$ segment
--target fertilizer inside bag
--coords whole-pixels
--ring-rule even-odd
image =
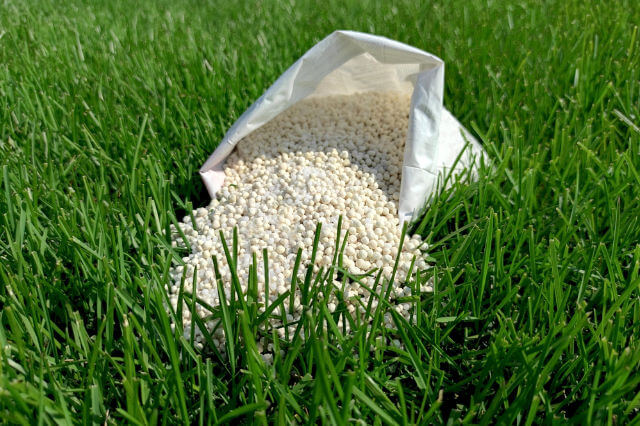
[[[368,92],[396,92],[412,96],[404,152],[401,184],[398,197],[398,214],[400,223],[414,218],[437,187],[439,178],[450,172],[457,158],[463,153],[455,167],[460,170],[472,166],[473,158],[482,154],[482,149],[477,142],[443,106],[444,64],[439,58],[421,50],[386,38],[352,31],[336,31],[309,50],[280,77],[231,127],[218,147],[200,169],[200,173],[212,199],[224,184],[224,162],[239,141],[303,99],[335,95],[349,95]]]
[[[300,284],[317,272],[318,300],[334,317],[338,328],[349,332],[351,322],[371,322],[369,303],[375,309],[378,303],[369,290],[380,283],[397,313],[410,320],[415,309],[407,299],[418,300],[421,293],[433,291],[432,278],[423,251],[429,249],[418,235],[404,236],[400,223],[413,219],[438,184],[438,177],[449,172],[469,141],[470,147],[455,167],[468,167],[474,155],[482,152],[478,144],[442,106],[443,61],[425,52],[387,39],[360,33],[339,31],[322,40],[296,62],[238,119],[200,171],[212,199],[208,207],[195,210],[172,230],[172,244],[190,251],[171,267],[170,304],[176,310],[181,299],[185,338],[193,331],[196,345],[202,347],[206,340],[200,326],[192,322],[191,311],[180,296],[185,283],[193,283],[198,298],[214,308],[227,302],[234,292],[253,292],[261,316],[274,304],[281,303],[278,314],[268,315],[267,322],[281,339],[293,335],[310,301]],[[224,352],[226,337],[218,319],[211,319],[204,323],[219,351]],[[265,336],[256,343],[266,362],[273,360],[273,346]],[[236,260],[228,264],[229,253],[222,236],[234,235]],[[202,319],[211,315],[204,305],[196,304],[194,313]],[[381,317],[387,329],[395,323],[389,311]],[[237,273],[240,289],[230,285]]]

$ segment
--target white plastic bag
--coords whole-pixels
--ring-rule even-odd
[[[395,91],[412,93],[409,126],[405,148],[399,204],[400,221],[410,220],[424,205],[430,194],[436,189],[439,176],[446,175],[468,141],[469,145],[455,169],[471,167],[472,159],[483,151],[478,143],[443,106],[444,62],[435,56],[410,46],[383,37],[351,31],[336,31],[311,48],[282,75],[234,124],[226,133],[221,143],[200,169],[200,174],[212,198],[221,187],[224,180],[223,162],[239,141],[302,99],[313,96],[344,95],[372,91]]]

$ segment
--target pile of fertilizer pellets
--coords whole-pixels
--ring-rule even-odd
[[[351,316],[363,315],[371,294],[364,286],[371,288],[378,270],[387,279],[391,276],[401,238],[401,229],[398,218],[398,201],[410,98],[396,93],[367,93],[363,94],[306,99],[298,103],[240,141],[225,163],[225,184],[207,208],[198,208],[179,225],[192,251],[171,269],[173,285],[170,289],[170,301],[176,309],[181,279],[189,290],[196,270],[197,297],[213,307],[220,306],[220,301],[212,257],[217,257],[227,299],[231,292],[231,277],[220,236],[221,230],[229,246],[236,226],[239,240],[237,269],[244,292],[254,252],[258,257],[258,295],[262,310],[289,289],[298,249],[303,249],[298,275],[302,281],[310,262],[317,223],[322,223],[314,270],[327,270],[333,262],[336,245],[338,219],[342,216],[342,239],[348,230],[342,266],[355,276],[375,271],[361,280],[363,286],[354,280],[335,280],[334,285],[342,291]],[[414,258],[413,272],[429,269],[421,250],[426,250],[418,236],[406,236],[391,294],[392,302],[415,293],[432,291],[427,283],[413,290],[406,278]],[[295,323],[303,313],[299,285],[295,291],[292,310],[289,296],[284,301],[287,322]],[[224,332],[213,320],[205,325],[215,331],[211,337],[219,350],[224,351]],[[269,288],[266,292],[262,257],[263,248],[268,250]],[[283,338],[286,331],[278,312],[269,321]],[[412,304],[399,302],[393,308],[408,319]],[[191,311],[186,308],[182,310],[186,336],[190,335]],[[183,238],[173,227],[173,246],[185,247]],[[326,304],[332,313],[339,302],[332,292]],[[196,326],[195,335],[196,346],[202,347],[204,340],[201,332]],[[210,314],[198,304],[196,310],[201,317]],[[392,318],[388,313],[383,317],[387,326],[392,327]],[[270,350],[258,343],[267,360]],[[341,316],[337,324],[342,330],[343,320]],[[292,334],[296,325],[289,325]],[[347,331],[350,323],[344,320]]]

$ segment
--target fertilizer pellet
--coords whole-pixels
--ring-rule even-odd
[[[245,292],[249,268],[253,261],[253,253],[258,254],[258,294],[261,310],[291,288],[290,283],[298,249],[302,249],[298,276],[302,280],[310,263],[317,222],[322,224],[314,266],[325,271],[332,265],[335,253],[338,219],[342,216],[341,242],[348,230],[342,266],[355,276],[372,273],[361,280],[364,286],[343,277],[335,286],[342,290],[349,315],[362,317],[370,297],[369,287],[374,283],[375,271],[381,270],[383,278],[390,279],[401,237],[398,215],[398,201],[410,98],[393,93],[367,93],[363,94],[308,99],[300,102],[242,140],[226,161],[224,185],[207,208],[198,208],[179,225],[191,248],[191,252],[172,268],[171,304],[177,308],[181,279],[190,290],[196,269],[197,296],[211,306],[219,306],[220,302],[212,258],[217,258],[226,298],[231,296],[231,275],[219,234],[221,230],[230,247],[234,227],[237,227],[239,245],[237,266],[242,288]],[[413,290],[405,280],[415,256],[414,272],[429,268],[421,252],[421,241],[417,235],[405,240],[391,294],[392,300],[411,295],[415,291],[432,291],[427,283]],[[287,322],[297,322],[303,313],[299,286],[294,293],[292,310],[288,296],[284,304]],[[286,331],[281,319],[273,315],[270,322],[281,338],[295,331],[295,326],[289,325]],[[206,326],[215,329],[213,340],[218,349],[224,350],[224,332],[211,321]],[[268,250],[269,288],[267,295],[262,258],[263,248]],[[397,302],[395,311],[409,319],[412,304]],[[335,312],[340,301],[333,291],[326,302],[329,312]],[[184,307],[185,337],[190,335],[191,313]],[[185,246],[180,233],[173,229],[174,246]],[[196,345],[203,346],[203,335],[196,326],[195,335]],[[336,325],[349,331],[349,323],[341,315]],[[392,327],[392,316],[388,313],[384,315],[385,325]],[[201,305],[195,308],[200,317],[209,314]],[[258,346],[269,360],[271,350]]]

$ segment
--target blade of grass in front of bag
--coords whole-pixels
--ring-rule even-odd
[[[422,287],[422,280],[421,276],[423,275],[418,269],[415,274],[415,284],[412,289],[412,295],[418,298],[417,304],[416,302],[415,307],[413,314],[415,315],[415,322],[412,316],[411,321],[419,328],[421,323],[422,297],[421,289]]]
[[[192,312],[192,318],[195,322],[202,334],[205,340],[209,347],[216,355],[219,359],[223,359],[221,354],[217,348],[209,331],[201,318],[194,312]]]
[[[386,296],[385,294],[385,299],[388,300],[389,295],[397,272],[400,260],[400,257],[404,243],[405,238],[407,231],[408,224],[409,223],[405,222],[402,229],[399,246],[397,251],[395,260],[394,265],[387,289]]]
[[[222,311],[222,322],[225,335],[225,343],[227,347],[227,351],[232,373],[235,374],[236,364],[233,331],[233,320],[230,314],[226,296],[224,291],[224,287],[219,269],[217,257],[214,255],[212,259],[215,272],[221,311]]]
[[[333,335],[338,341],[339,345],[344,343],[344,337],[333,318],[333,314],[330,313],[326,305],[321,305],[320,309],[327,323],[328,329],[332,331]]]
[[[264,273],[265,289],[265,302],[264,307],[265,311],[269,309],[270,295],[269,269],[268,251],[265,247],[262,252],[263,256]],[[256,271],[256,277],[257,275],[257,269]]]
[[[186,248],[190,253],[191,251],[191,247],[187,237],[186,236],[183,231],[174,215],[171,215],[171,222],[180,236]],[[117,235],[120,237],[120,234]]]
[[[177,309],[174,309],[171,303],[168,291],[161,291],[161,296],[162,302],[167,308],[167,313],[173,320],[176,328],[180,326],[180,322],[177,317],[176,313]],[[107,305],[108,307],[113,304],[115,304],[115,300],[114,293],[117,293],[112,285],[107,288]],[[112,320],[107,326],[106,335],[107,333],[107,338],[111,339],[113,335],[114,322]],[[181,278],[181,281],[185,279],[185,275],[186,271],[183,270]],[[107,343],[105,339],[105,344]]]
[[[382,277],[382,272],[383,271],[379,270],[374,281],[373,285],[371,289],[366,288],[369,292],[369,297],[367,302],[367,306],[365,312],[365,318],[371,318],[371,314],[372,304],[374,299],[377,295],[376,291]]]
[[[200,297],[196,297],[196,303],[204,308],[208,311],[214,316],[217,308],[213,306],[201,298]],[[191,295],[187,293],[185,293],[189,296]]]
[[[322,223],[317,223],[313,244],[312,252],[309,266],[308,266],[304,282],[302,289],[302,304],[306,306],[308,302],[307,298],[310,285],[314,268],[321,231]]]
[[[410,265],[405,278],[405,285],[409,286],[412,292],[412,296],[414,296],[415,296],[414,291],[416,285],[418,285],[417,277],[417,273],[416,271],[416,276],[415,283],[412,287],[411,283],[411,279],[415,265],[416,261],[416,257],[415,254],[412,258]],[[414,303],[418,305],[420,304],[420,298],[418,297],[417,299],[414,297],[411,299],[416,300],[418,300]],[[413,315],[413,313],[412,312],[410,315],[411,319]]]
[[[290,343],[289,329],[288,325],[286,308],[285,304],[283,299],[283,301],[280,306],[281,307],[280,312],[280,318],[283,329],[284,327],[285,340]]]
[[[182,334],[184,329],[183,310],[184,287],[185,283],[187,270],[185,266],[181,280],[178,294],[176,310],[176,317],[179,322],[176,326],[179,330],[180,334]],[[194,269],[194,277],[197,273],[197,266]]]
[[[234,226],[232,236],[232,245],[233,261],[234,265],[237,265],[238,253],[239,248],[238,239],[238,231],[237,226]]]
[[[330,278],[332,275],[333,268],[330,267],[325,273],[323,267],[321,267],[316,275],[316,277],[311,287],[311,292],[309,299],[309,306],[313,306],[316,301],[318,293],[324,288],[320,283],[327,282],[331,282]]]
[[[289,313],[292,314],[293,312],[293,308],[295,300],[295,296],[298,270],[301,262],[302,248],[298,248],[291,279],[290,290],[291,288],[289,307]]]
[[[286,352],[286,357],[283,363],[282,377],[289,377],[295,361],[299,359],[299,355],[303,346],[304,342],[300,338],[294,339]]]
[[[237,273],[237,266],[233,259],[225,239],[222,231],[220,231],[220,235],[223,248],[225,255],[230,271],[231,275],[232,287],[233,291],[231,293],[235,292],[237,296],[237,300],[240,304],[243,311],[247,311],[247,306],[239,280]],[[234,300],[232,297],[232,303]]]
[[[318,339],[314,331],[314,322],[311,313],[307,312],[306,317],[311,326],[309,328],[311,335],[311,344],[316,356],[315,368],[317,369],[315,376],[321,385],[323,399],[325,400],[328,405],[330,417],[333,424],[337,423],[339,417],[339,411],[329,381],[329,373],[332,369],[328,365],[331,361],[321,346],[321,339]],[[342,389],[338,388],[340,393],[343,394]]]
[[[247,317],[248,313],[245,311],[240,313],[240,322],[243,335],[243,339],[248,367],[249,378],[251,381],[255,394],[256,404],[266,407],[262,380],[264,369],[264,363],[255,343],[254,334],[250,328]],[[267,425],[264,409],[255,410],[255,416],[260,424]]]
[[[338,266],[339,268],[343,268],[343,254],[347,244],[349,235],[349,231],[348,228],[345,232],[345,235],[342,241],[343,241],[340,249],[340,253],[338,259]]]
[[[325,365],[328,371],[333,386],[337,392],[339,400],[344,400],[344,391],[342,385],[340,381],[341,375],[338,371],[336,367],[330,357],[325,357],[326,360]],[[320,331],[321,334],[315,334],[322,329],[313,322],[312,321],[311,326],[313,329],[312,338],[320,344],[327,345],[328,339],[327,333]],[[323,352],[326,353],[328,348],[323,348]],[[309,314],[311,318],[314,318],[313,315]],[[318,336],[322,336],[319,339]]]
[[[416,261],[416,257],[414,254],[410,263],[409,268],[405,277],[405,283],[409,284],[411,280],[411,278]]]
[[[380,297],[378,305],[376,308],[374,319],[372,322],[367,347],[370,347],[372,336],[379,325],[383,314],[383,305],[390,306],[389,300],[397,271],[405,237],[407,229],[407,222],[405,222],[403,226],[399,245],[391,276],[387,282],[386,289],[383,284],[381,289],[381,293],[384,292],[384,296]]]
[[[248,266],[247,287],[247,300],[249,309],[251,309],[252,304],[248,302],[252,301],[252,295],[253,277],[255,269],[255,264],[252,259],[252,263]]]
[[[297,324],[295,332],[295,337],[301,335],[300,331],[306,331],[309,327],[304,328],[305,322],[304,318],[306,318],[305,313],[311,309],[310,303],[309,299],[309,303],[303,304],[303,314]],[[313,284],[312,285],[312,289],[316,288],[318,283],[321,279],[323,272],[323,267],[321,267],[317,274]]]
[[[257,313],[259,309],[258,286],[258,262],[256,252],[252,252],[252,263],[251,268],[249,273],[249,277],[247,285],[247,292],[251,295],[252,303],[251,301],[250,311],[251,315],[249,317],[253,319],[257,317]]]
[[[196,306],[197,290],[197,270],[193,275],[192,285],[191,302],[190,304],[192,319],[197,316]],[[192,325],[190,328],[190,344],[193,345],[195,337],[195,328],[192,323]]]
[[[334,255],[332,261],[332,265],[336,264],[338,258],[340,254],[340,238],[342,226],[342,215],[339,215],[337,226],[336,234],[336,238],[334,251]]]
[[[280,341],[275,327],[271,327],[270,333],[266,333],[265,339],[268,346],[268,340],[266,337],[270,335],[273,346],[273,351],[274,355],[273,366],[275,371],[280,374],[282,362],[282,358],[280,346]]]
[[[370,304],[368,304],[368,308],[373,307],[371,299],[376,298],[378,299],[377,304],[375,308],[373,318],[371,322],[369,335],[368,336],[366,346],[368,350],[371,346],[373,338],[379,326],[380,318],[383,314],[382,310],[384,305],[383,301],[385,300],[382,294],[385,290],[384,283],[385,281],[382,277],[381,271],[379,272],[376,278],[376,283],[375,288],[377,288],[377,284],[382,281],[382,285],[380,287],[380,294],[376,293],[372,291],[370,294]],[[370,309],[369,312],[370,315]]]
[[[282,304],[285,299],[290,296],[290,291],[288,290],[281,295],[279,295],[277,299],[266,309],[258,316],[257,321],[258,324],[268,320],[269,316],[278,306]]]

